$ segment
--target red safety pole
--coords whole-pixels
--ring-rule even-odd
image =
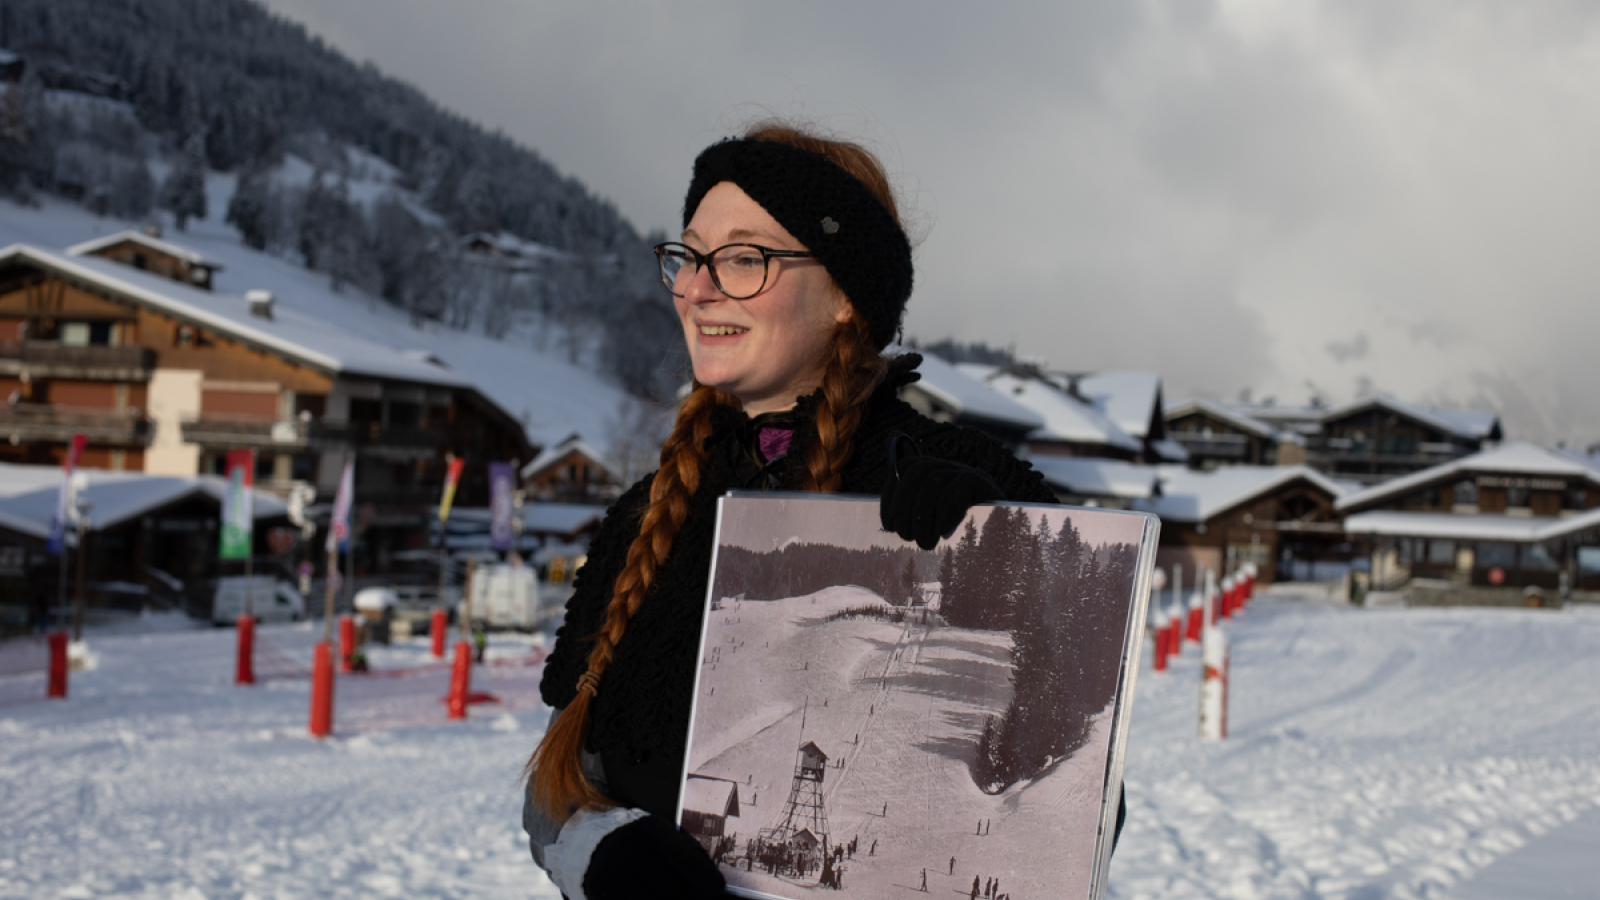
[[[253,666],[254,617],[242,615],[237,619],[237,650],[235,683],[239,685],[250,685],[256,682]]]
[[[431,652],[434,658],[442,658],[444,654],[447,626],[447,611],[442,608],[437,608],[432,611],[430,635],[432,642]]]
[[[68,633],[64,630],[50,633],[47,637],[49,652],[47,698],[66,698],[68,693]]]
[[[472,655],[471,645],[464,641],[456,643],[448,701],[448,719],[465,719],[467,714],[468,696],[470,688],[470,674]]]
[[[1167,612],[1163,610],[1157,614],[1155,625],[1154,654],[1153,671],[1166,671],[1168,667],[1169,639],[1169,630],[1168,626],[1169,616]]]
[[[356,632],[353,617],[345,615],[340,617],[339,622],[340,670],[347,672],[351,671],[352,659],[356,649]]]
[[[1233,576],[1225,576],[1219,584],[1218,606],[1216,613],[1218,618],[1223,619],[1230,618],[1233,612],[1234,581]]]
[[[1199,642],[1203,623],[1203,608],[1206,602],[1202,587],[1191,596],[1185,632],[1183,636],[1186,641]]]
[[[331,645],[326,641],[320,641],[314,646],[309,729],[311,735],[320,738],[331,734],[333,721],[334,677]]]

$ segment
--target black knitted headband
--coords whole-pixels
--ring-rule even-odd
[[[734,183],[762,207],[819,260],[865,322],[880,350],[894,338],[912,289],[913,270],[909,240],[891,213],[863,183],[824,156],[784,143],[733,138],[708,147],[696,160],[693,178],[684,204],[683,223],[687,227],[698,205],[713,186],[723,181]]]

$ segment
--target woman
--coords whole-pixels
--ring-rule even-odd
[[[785,126],[766,125],[706,149],[697,160],[685,203],[682,239],[656,248],[693,359],[694,385],[662,450],[660,469],[629,489],[609,511],[580,573],[541,686],[544,701],[559,712],[529,763],[530,783],[524,818],[535,857],[571,899],[721,896],[723,879],[704,851],[673,822],[711,557],[716,498],[731,489],[771,489],[880,494],[884,527],[929,549],[977,503],[996,500],[1055,502],[1039,475],[995,442],[969,429],[932,422],[898,399],[898,389],[917,379],[915,354],[886,359],[880,354],[898,330],[912,284],[911,251],[881,164],[857,145],[820,139]],[[892,448],[914,454],[891,465]]]

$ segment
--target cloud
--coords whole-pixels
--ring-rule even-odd
[[[1505,421],[1552,437],[1600,430],[1600,410],[1584,402],[1562,416],[1548,413],[1590,382],[1588,336],[1600,332],[1600,256],[1589,247],[1600,219],[1600,7],[1587,4],[1504,4],[1473,0],[1268,3],[1245,0],[1137,0],[1127,3],[1035,3],[986,8],[821,2],[797,6],[701,3],[528,4],[516,0],[266,0],[354,55],[415,83],[453,109],[525,141],[619,207],[641,229],[673,229],[696,151],[766,111],[812,118],[879,149],[918,215],[917,291],[908,313],[908,334],[1007,342],[1066,369],[1151,367],[1164,373],[1168,395],[1234,396],[1243,386],[1296,403],[1309,383],[1332,387],[1323,400],[1342,403],[1363,387],[1348,370],[1359,359],[1369,388],[1409,399],[1448,394],[1507,403]]]
[[[1328,354],[1341,363],[1352,360],[1361,360],[1367,356],[1369,348],[1366,332],[1362,331],[1349,340],[1331,342],[1325,346]]]

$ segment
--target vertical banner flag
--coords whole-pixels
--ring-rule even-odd
[[[441,524],[447,521],[464,463],[463,459],[452,455],[448,461],[446,477],[443,494],[439,508],[438,518]]]
[[[47,542],[47,551],[53,555],[60,555],[64,549],[64,534],[68,517],[69,496],[71,492],[70,484],[73,473],[86,445],[86,436],[80,433],[73,435],[63,462],[62,480]]]
[[[513,466],[509,463],[491,463],[489,467],[490,499],[490,543],[493,550],[501,552],[510,551],[513,541],[513,530],[512,526],[514,479]]]
[[[353,500],[353,473],[354,459],[346,461],[340,480],[332,510],[326,546],[327,551],[331,553],[337,550],[348,550],[350,531],[350,519]]]
[[[220,559],[248,559],[251,554],[253,519],[253,495],[254,451],[249,449],[228,451],[225,466],[228,482],[223,502],[220,544]]]

